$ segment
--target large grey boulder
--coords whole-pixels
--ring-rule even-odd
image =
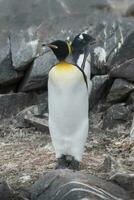
[[[109,199],[113,200],[118,199],[126,200],[130,199],[126,191],[119,186],[112,183],[88,174],[84,174],[78,171],[74,172],[70,170],[64,170],[58,170],[52,171],[43,176],[38,180],[35,183],[32,187],[31,192],[31,200],[48,200],[52,199],[57,200],[78,200],[76,199],[83,200],[93,199],[96,200],[102,200]]]
[[[11,198],[11,192],[7,183],[5,183],[7,182],[2,179],[0,179],[0,200],[10,200]]]
[[[131,59],[130,59],[121,64],[117,66],[113,67],[109,73],[110,77],[119,78],[123,78],[129,81],[130,81],[134,82],[134,58],[133,58]]]
[[[12,59],[11,55],[10,42],[8,34],[4,33],[0,33],[0,84],[1,86],[6,85],[10,85],[15,83],[21,79],[23,75],[23,73],[16,72],[12,65]]]
[[[107,97],[107,102],[118,102],[123,101],[129,96],[130,92],[134,90],[134,84],[131,83],[123,79],[115,79],[115,80],[111,88]]]
[[[36,59],[35,60],[33,64],[27,72],[20,86],[19,91],[28,91],[37,89],[46,88],[47,84],[48,72],[51,67],[57,62],[57,60],[55,56],[52,51],[50,51],[41,56]]]
[[[113,129],[113,127],[116,127],[121,124],[128,121],[130,118],[130,110],[128,106],[127,107],[125,103],[122,103],[118,104],[120,103],[113,105],[109,108],[108,108],[104,114],[103,121],[103,127],[104,129],[108,128],[109,129]]]
[[[6,118],[8,117],[12,117],[12,116],[17,114],[20,110],[22,110],[26,107],[35,103],[36,101],[36,99],[34,95],[33,94],[21,93],[14,93],[10,94],[1,94],[0,97],[0,119]]]
[[[126,39],[123,44],[119,51],[116,55],[117,56],[113,57],[112,62],[111,60],[111,65],[116,65],[116,66],[121,64],[125,62],[127,60],[134,58],[134,32],[132,32]]]
[[[28,68],[30,63],[33,61],[36,56],[37,53],[38,41],[37,37],[35,33],[35,30],[32,30],[32,26],[30,30],[30,28],[25,31],[21,31],[18,33],[14,33],[16,32],[11,33],[10,37],[11,43],[12,61],[13,67],[14,65],[15,70],[22,71],[23,71]]]
[[[94,25],[88,33],[97,38],[98,38],[98,43],[95,45],[91,48],[92,60],[92,66],[91,70],[93,75],[107,74],[112,67],[113,63],[112,65],[111,63],[121,49],[126,37],[133,31],[134,21],[134,20],[126,18],[122,18],[121,21],[117,20],[113,14],[112,16],[109,12],[108,14],[105,13],[106,18],[103,20],[103,17],[100,15],[102,17],[102,22],[98,22],[96,19]],[[103,48],[106,52],[106,60],[103,65],[100,66],[102,67],[98,67],[99,65],[94,64],[94,58],[95,60],[94,53],[94,46],[96,47],[99,46]],[[104,55],[103,53],[102,56]]]

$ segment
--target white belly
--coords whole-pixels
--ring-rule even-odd
[[[55,148],[56,156],[58,159],[62,154],[74,156],[76,160],[80,161],[82,159],[82,155],[84,150],[84,146],[88,133],[88,92],[86,84],[84,80],[82,72],[76,67],[71,68],[68,70],[56,70],[56,67],[52,68],[49,74],[48,87],[49,115],[49,127],[52,140],[53,144]]]

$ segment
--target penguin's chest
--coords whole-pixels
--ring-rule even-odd
[[[76,67],[70,64],[67,64],[61,65],[60,64],[54,67],[53,67],[49,73],[49,84],[53,87],[60,92],[62,90],[66,92],[69,90],[70,90],[70,92],[77,89],[84,80],[83,79],[83,75],[81,71]]]
[[[57,119],[62,120],[66,118],[66,121],[69,121],[73,119],[71,118],[76,118],[82,115],[80,109],[83,109],[83,112],[87,112],[88,96],[88,92],[87,88],[82,72],[76,67],[72,65],[63,66],[62,64],[62,66],[58,66],[52,68],[49,73],[48,88],[49,111],[50,117],[55,117],[55,115]],[[66,117],[65,116],[66,113]]]

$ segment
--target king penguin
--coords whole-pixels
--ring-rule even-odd
[[[79,169],[79,164],[82,159],[82,156],[84,151],[84,147],[88,134],[88,87],[86,75],[82,69],[76,65],[67,62],[66,59],[71,52],[71,46],[65,41],[58,40],[46,45],[50,48],[58,59],[58,63],[50,69],[48,76],[48,98],[49,120],[49,128],[52,141],[55,150],[57,161],[57,168],[67,168],[75,170]]]

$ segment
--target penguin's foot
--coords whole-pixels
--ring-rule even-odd
[[[66,155],[66,160],[68,163],[68,168],[73,170],[76,171],[74,170],[79,170],[79,165],[80,165],[79,161],[75,160],[76,159],[72,156],[69,157],[69,160],[67,156]]]
[[[68,155],[63,155],[59,158],[58,158],[56,167],[54,168],[57,169],[63,169],[67,168],[76,171],[74,170],[79,170],[79,165],[80,165],[79,161],[75,160],[76,159],[72,156]]]
[[[63,169],[67,168],[66,157],[67,156],[63,155],[59,158],[58,158],[56,167],[54,168],[57,169]]]

